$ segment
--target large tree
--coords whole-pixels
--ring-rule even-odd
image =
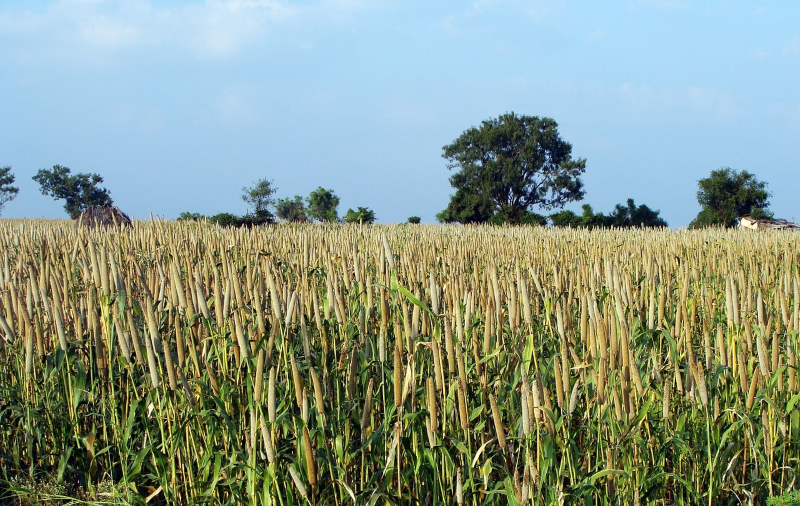
[[[769,218],[773,214],[768,210],[770,193],[767,189],[767,183],[757,180],[754,174],[744,171],[738,171],[726,167],[711,172],[710,176],[699,180],[698,185],[697,199],[702,208],[700,212],[690,225],[691,229],[712,226],[732,227],[736,225],[739,218],[748,215],[758,218]]]
[[[86,208],[95,205],[112,205],[113,201],[107,189],[100,187],[99,184],[103,182],[103,178],[97,174],[78,173],[73,175],[68,167],[55,165],[50,169],[40,169],[32,179],[39,183],[42,194],[49,195],[58,200],[66,200],[64,207],[71,219],[77,219]]]
[[[582,199],[584,194],[580,177],[585,171],[586,159],[572,159],[572,146],[560,137],[557,124],[553,119],[521,115],[512,112],[482,122],[480,126],[468,129],[452,143],[443,147],[443,156],[448,162],[448,169],[457,171],[450,178],[450,183],[456,190],[447,208],[436,216],[440,221],[465,223],[490,221],[517,224],[525,220],[526,213],[534,206],[549,210],[562,207],[568,202]]]
[[[334,194],[332,190],[326,189],[319,187],[310,193],[307,199],[307,213],[310,218],[322,222],[338,222],[338,213],[337,208],[339,204],[339,197]]]
[[[15,177],[11,172],[11,166],[7,166],[0,168],[0,214],[3,208],[6,203],[14,199],[18,195],[19,191],[18,187],[10,186],[15,182]]]

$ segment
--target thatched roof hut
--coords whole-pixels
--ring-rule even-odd
[[[89,206],[85,211],[82,212],[76,223],[76,226],[82,226],[91,229],[98,227],[117,227],[132,226],[131,219],[116,206],[106,205]]]

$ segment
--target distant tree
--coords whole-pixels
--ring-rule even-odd
[[[602,212],[594,213],[592,206],[587,203],[582,205],[582,213],[580,217],[582,227],[592,229],[609,227],[611,224],[611,218],[603,213]]]
[[[255,214],[251,213],[241,216],[226,212],[222,212],[207,218],[210,223],[225,227],[245,227],[250,228],[263,225],[274,222],[271,220],[267,220],[262,216],[260,217]]]
[[[339,197],[334,194],[332,190],[325,189],[319,186],[316,190],[312,191],[307,199],[307,215],[312,219],[322,222],[338,222],[338,215],[337,208],[339,204]]]
[[[343,218],[343,221],[347,223],[365,223],[370,224],[376,222],[376,217],[374,211],[368,208],[364,207],[358,207],[357,212],[349,208],[347,212]]]
[[[274,217],[271,213],[267,215],[263,213],[260,215],[249,213],[245,214],[245,215],[238,217],[238,221],[237,226],[242,227],[250,227],[261,226],[269,224],[274,224]]]
[[[571,210],[562,210],[549,216],[550,221],[555,227],[562,228],[577,228],[582,227],[581,217]]]
[[[421,222],[421,218],[418,216],[412,216],[408,218],[407,223],[412,224],[420,224]]]
[[[624,228],[635,227],[666,227],[668,223],[659,216],[660,211],[654,210],[645,205],[636,206],[633,199],[628,199],[625,206],[617,204],[612,212],[608,215],[601,213],[595,213],[590,204],[583,204],[581,216],[568,210],[550,215],[550,222],[556,227],[588,228],[590,229],[612,227]]]
[[[609,216],[610,225],[621,228],[630,227],[648,227],[653,228],[668,227],[667,222],[659,216],[660,210],[653,210],[643,204],[637,207],[634,203],[634,199],[628,199],[626,205],[617,204],[614,210]]]
[[[242,221],[240,217],[235,215],[231,213],[223,212],[209,217],[209,222],[215,224],[219,225],[223,227],[238,227],[242,225]]]
[[[542,215],[531,211],[524,211],[520,217],[518,224],[521,225],[530,225],[543,226],[547,225],[548,220],[547,216]],[[488,223],[495,223],[500,224],[505,222],[500,219],[498,215],[496,215],[490,219]]]
[[[465,224],[474,223],[487,223],[494,215],[494,206],[491,201],[483,195],[476,193],[472,193],[468,190],[462,188],[458,188],[453,196],[447,208],[436,214],[437,220],[442,223],[461,223]]]
[[[755,218],[772,218],[772,213],[768,210],[770,193],[767,189],[767,183],[757,180],[754,175],[746,171],[735,171],[728,167],[724,167],[720,169],[712,171],[709,177],[698,180],[698,186],[697,199],[702,208],[700,212],[690,225],[690,228],[701,228],[711,226],[731,227],[736,225],[740,217],[749,215]]]
[[[178,216],[177,221],[197,221],[201,220],[206,217],[199,213],[183,212]]]
[[[274,216],[269,208],[274,204],[274,200],[273,196],[278,189],[273,187],[273,182],[263,178],[254,182],[252,187],[242,187],[243,194],[242,199],[254,208],[254,219],[251,220],[256,224],[265,223],[270,223],[274,221]]]
[[[580,216],[571,210],[563,210],[549,215],[549,219],[553,226],[559,228],[579,228],[583,226],[583,222]]]
[[[589,228],[589,229],[609,226],[609,219],[602,213],[595,213],[591,205],[587,204],[582,204],[582,214],[578,215],[572,211],[566,210],[556,213],[550,215],[550,220],[554,227]]]
[[[606,227],[608,219],[603,213],[595,213],[590,204],[582,204],[582,214],[579,215],[570,210],[565,210],[549,215],[550,222],[556,227],[587,228]]]
[[[546,209],[562,208],[568,202],[582,199],[584,192],[580,177],[585,170],[585,159],[571,159],[572,146],[560,137],[557,124],[553,119],[530,116],[518,116],[512,112],[482,122],[481,127],[468,129],[451,144],[443,147],[443,157],[448,160],[448,169],[458,169],[450,178],[450,183],[456,190],[447,208],[436,216],[442,222],[488,222],[520,224],[524,215],[533,205]]]
[[[0,214],[3,208],[6,203],[14,199],[18,195],[19,191],[18,187],[10,186],[15,182],[15,177],[11,172],[11,166],[7,166],[0,168]]]
[[[275,204],[276,216],[281,219],[290,222],[304,222],[308,221],[308,218],[304,202],[302,197],[296,194],[293,199],[288,198],[282,199],[277,199]]]
[[[717,211],[711,208],[705,207],[704,206],[695,218],[695,219],[690,222],[689,227],[691,229],[698,229],[712,227],[721,227],[725,226]]]
[[[50,169],[40,169],[32,179],[38,183],[42,194],[51,196],[57,200],[65,199],[64,209],[72,219],[77,219],[87,207],[95,205],[112,205],[113,201],[107,189],[97,186],[104,181],[99,174],[88,174],[80,173],[71,175],[71,170],[67,167],[55,165]]]

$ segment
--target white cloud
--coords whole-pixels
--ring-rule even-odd
[[[440,25],[443,31],[450,33],[457,33],[458,31],[456,26],[457,22],[456,16],[451,14],[441,21]]]
[[[320,0],[314,4],[298,5],[288,0],[210,0],[200,3],[165,6],[155,0],[56,0],[40,11],[0,11],[0,43],[5,39],[9,52],[28,52],[36,46],[45,56],[67,52],[85,57],[87,50],[104,53],[132,48],[151,47],[186,50],[201,58],[215,58],[233,56],[245,48],[264,40],[275,27],[291,23],[301,25],[313,22],[329,22],[334,15],[354,13],[375,6],[364,0]]]
[[[467,7],[462,7],[455,10],[445,17],[440,24],[443,31],[447,33],[454,34],[471,31],[475,20],[480,20],[484,16],[501,11],[503,15],[509,15],[521,18],[527,17],[539,23],[553,18],[557,10],[565,5],[564,0],[475,0]]]
[[[692,3],[686,0],[629,0],[628,5],[634,8],[639,8],[674,11],[685,10],[691,7]]]
[[[524,12],[536,20],[542,20],[552,12],[555,7],[561,6],[564,2],[560,0],[475,0],[472,4],[470,11],[471,14],[477,14],[502,6],[511,6]]]
[[[381,114],[384,119],[396,123],[407,125],[418,125],[428,123],[433,119],[434,115],[430,108],[421,102],[410,99],[395,99],[390,100],[383,104]]]
[[[110,16],[100,15],[85,18],[79,22],[78,29],[83,39],[90,44],[108,49],[122,48],[137,45],[142,39],[142,32],[139,26],[133,23],[124,22]]]
[[[751,51],[749,54],[750,57],[757,59],[763,59],[768,58],[772,56],[772,54],[770,51],[762,49],[756,49],[758,50]]]
[[[591,43],[602,39],[606,37],[608,33],[608,27],[603,27],[588,34],[586,38],[587,42]]]
[[[796,36],[790,41],[785,46],[783,51],[785,55],[793,56],[800,55],[800,35]]]
[[[619,96],[634,115],[647,119],[653,119],[672,114],[677,114],[693,120],[719,122],[728,122],[736,119],[739,114],[739,108],[728,92],[707,88],[693,86],[677,90],[668,88],[654,89],[646,85],[630,83],[624,83],[619,90]]]
[[[250,125],[258,121],[260,118],[257,107],[255,106],[248,90],[242,87],[235,87],[227,90],[218,97],[215,103],[215,110],[224,125],[231,127],[237,127]]]

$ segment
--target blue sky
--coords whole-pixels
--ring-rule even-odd
[[[0,166],[11,165],[21,192],[3,211],[3,217],[66,217],[62,203],[40,194],[32,175],[57,163],[78,172],[99,172],[117,205],[136,218],[176,217],[181,211],[246,213],[240,189],[263,176],[274,181],[280,196],[306,195],[318,186],[332,189],[341,197],[340,216],[350,207],[370,206],[382,223],[399,222],[414,214],[431,223],[452,194],[442,148],[468,128],[506,112],[555,118],[563,138],[573,144],[573,156],[586,158],[586,201],[603,213],[629,198],[659,210],[672,227],[686,226],[698,211],[696,181],[723,166],[749,171],[770,184],[772,209],[782,218],[800,218],[798,163],[800,159],[800,2],[635,0],[615,2],[579,2],[536,0],[420,1],[369,0],[61,0],[57,1],[2,0],[0,8]]]

